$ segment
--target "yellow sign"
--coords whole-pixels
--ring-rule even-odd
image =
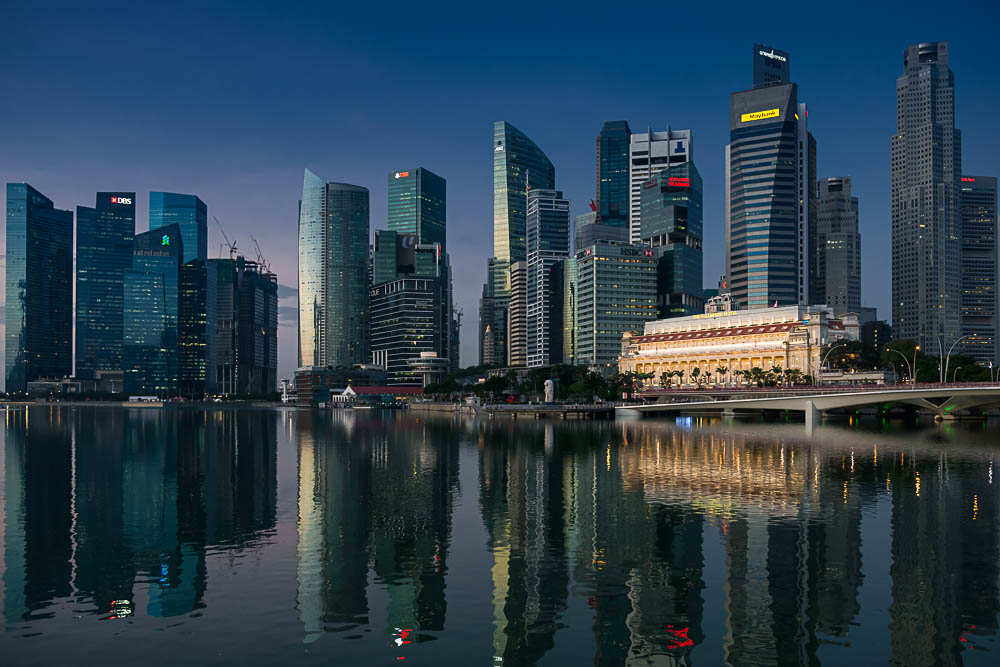
[[[780,109],[774,109],[762,111],[743,114],[741,116],[741,122],[746,122],[759,120],[769,118],[776,118],[780,116]]]

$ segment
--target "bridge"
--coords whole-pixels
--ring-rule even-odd
[[[811,428],[827,411],[875,406],[911,406],[932,411],[937,419],[953,418],[961,410],[1000,407],[1000,385],[939,384],[902,388],[879,385],[868,388],[815,388],[792,390],[706,390],[687,393],[664,391],[655,403],[621,406],[616,409],[616,416],[637,418],[652,414],[675,414],[712,412],[733,413],[739,410],[752,411],[770,410],[804,412],[807,428]]]

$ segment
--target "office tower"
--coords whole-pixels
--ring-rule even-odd
[[[643,244],[653,248],[658,260],[657,275],[657,302],[658,318],[678,317],[703,313],[702,250],[703,216],[702,212],[703,192],[702,178],[692,161],[658,171],[642,186],[640,226],[640,237]]]
[[[135,192],[98,192],[94,208],[77,206],[76,263],[76,353],[75,376],[80,379],[95,379],[97,371],[122,371],[123,309],[124,272],[131,267],[135,229]]]
[[[176,223],[181,231],[185,249],[184,264],[195,259],[207,262],[207,205],[194,195],[160,192],[150,192],[149,203],[149,227],[151,231]]]
[[[835,315],[839,316],[847,312],[858,313],[861,308],[861,243],[859,231],[858,198],[851,195],[851,177],[832,177],[820,179],[817,206],[816,246],[818,250],[816,258],[817,294],[814,304],[824,304],[833,308]]]
[[[497,296],[493,294],[494,277],[497,271],[497,263],[495,258],[489,258],[487,265],[487,280],[483,287],[479,307],[479,340],[480,344],[479,357],[479,365],[491,365],[495,363],[505,364],[506,356],[506,310],[509,299],[509,293],[502,296]],[[485,361],[488,357],[494,361]]]
[[[575,364],[576,343],[576,296],[577,262],[575,257],[571,256],[554,263],[550,273],[551,287],[550,328],[551,332],[550,353],[551,363]]]
[[[376,234],[375,252],[376,282],[370,289],[370,339],[372,362],[385,368],[389,385],[423,385],[424,373],[413,365],[429,354],[435,355],[434,376],[448,369],[450,345],[451,306],[447,286],[448,275],[446,257],[438,243],[417,244],[415,234],[378,230]]]
[[[598,241],[612,241],[627,243],[629,239],[629,229],[627,225],[606,225],[599,221],[597,212],[593,211],[576,216],[574,220],[573,229],[574,244],[573,249],[577,249],[587,247]]]
[[[760,44],[753,44],[753,88],[759,88],[790,83],[790,53]]]
[[[896,339],[915,339],[926,351],[937,352],[938,343],[949,347],[961,334],[961,287],[959,201],[958,185],[961,173],[961,134],[954,126],[954,76],[948,65],[947,42],[911,44],[903,54],[904,71],[896,80],[898,129],[891,141],[892,201],[892,332]]]
[[[528,335],[527,324],[527,289],[528,267],[526,261],[519,261],[512,264],[510,268],[511,280],[511,287],[509,295],[509,304],[506,311],[508,339],[507,354],[506,362],[508,366],[525,366],[527,362],[527,339]]]
[[[165,398],[176,394],[179,386],[179,325],[183,262],[183,236],[179,225],[172,224],[135,235],[131,269],[125,270],[123,296],[123,348],[124,388],[128,394],[155,396]]]
[[[325,183],[307,168],[304,175],[303,192],[299,207],[298,250],[299,366],[348,366],[368,362],[368,307],[369,193],[367,188],[341,183]]]
[[[7,183],[6,252],[5,378],[7,393],[26,391],[28,382],[43,378],[60,379],[72,375],[73,284],[73,212],[54,209],[53,202],[26,183]]]
[[[494,256],[488,260],[486,287],[483,294],[489,299],[482,301],[480,315],[480,328],[483,333],[488,326],[491,331],[495,359],[506,359],[506,309],[511,287],[510,267],[511,263],[526,260],[525,228],[526,194],[529,189],[553,189],[555,185],[555,169],[544,153],[525,135],[507,122],[499,121],[494,123],[493,142],[494,178]],[[481,348],[480,359],[484,356]]]
[[[390,172],[388,178],[388,227],[390,231],[415,235],[417,242],[423,244],[438,243],[446,252],[446,180],[423,167],[409,170]]]
[[[630,168],[629,239],[632,243],[638,243],[640,239],[641,197],[642,186],[652,175],[665,168],[681,164],[693,159],[693,145],[691,130],[672,131],[668,126],[665,132],[655,132],[650,128],[643,134],[632,134],[630,138],[629,159]]]
[[[274,392],[277,387],[277,354],[278,310],[277,277],[267,267],[241,256],[233,258],[209,259],[208,264],[208,276],[214,276],[216,284],[215,319],[215,364],[209,371],[214,390],[224,395],[241,394],[258,394]]]
[[[530,368],[559,362],[550,356],[550,342],[556,331],[550,327],[551,321],[550,313],[553,285],[550,279],[550,272],[554,264],[569,256],[569,201],[563,198],[562,192],[555,190],[530,190],[527,196],[526,235],[527,253],[526,308],[526,363]]]
[[[605,121],[596,142],[596,169],[597,173],[596,212],[599,221],[603,224],[615,227],[628,227],[630,192],[630,152],[631,132],[627,121]]]
[[[730,94],[730,143],[726,148],[726,272],[729,291],[741,307],[753,308],[806,303],[814,301],[817,281],[815,275],[815,221],[816,143],[808,129],[808,111],[805,103],[799,103],[797,85],[783,80],[787,77],[789,58],[786,53],[754,46],[755,84],[760,77],[760,87]],[[759,53],[763,50],[781,56],[783,61]],[[771,60],[782,64],[776,71],[769,70]]]
[[[962,325],[962,352],[974,357],[980,364],[1000,364],[1000,345],[997,340],[1000,312],[998,281],[998,227],[997,178],[984,176],[962,176],[960,182]]]
[[[615,363],[621,353],[622,333],[642,329],[645,322],[656,318],[657,260],[654,249],[643,246],[598,242],[588,247],[577,250],[575,257],[577,264],[576,293],[576,339],[575,362],[592,366]]]

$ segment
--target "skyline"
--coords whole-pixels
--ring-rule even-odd
[[[571,218],[587,211],[594,196],[594,142],[605,120],[627,120],[635,132],[690,127],[698,144],[698,165],[705,182],[703,283],[713,286],[724,266],[724,147],[728,140],[728,94],[751,87],[750,47],[757,41],[791,53],[791,76],[810,108],[810,128],[818,143],[818,177],[851,176],[860,207],[863,262],[862,305],[878,307],[880,319],[889,319],[889,141],[895,130],[895,84],[908,43],[948,40],[956,79],[956,127],[963,132],[963,174],[991,176],[1000,174],[1000,136],[990,127],[1000,96],[996,73],[989,69],[988,29],[999,9],[984,3],[954,16],[936,15],[933,29],[890,8],[865,9],[863,24],[846,26],[837,40],[808,32],[806,24],[754,17],[721,31],[715,16],[682,17],[678,11],[633,14],[692,26],[672,44],[689,59],[664,62],[656,45],[611,38],[589,46],[580,38],[602,18],[596,10],[564,16],[559,10],[535,9],[536,23],[493,17],[463,17],[461,33],[407,8],[380,17],[380,49],[369,50],[372,32],[351,28],[366,21],[365,10],[338,7],[336,17],[323,21],[324,7],[304,17],[269,17],[257,7],[235,16],[216,10],[185,32],[170,27],[193,18],[189,11],[146,9],[100,15],[74,6],[46,14],[51,44],[2,76],[29,104],[9,105],[0,112],[0,123],[8,129],[0,170],[4,182],[30,182],[62,209],[90,205],[96,191],[136,191],[137,234],[146,230],[150,190],[188,193],[200,196],[244,254],[250,255],[254,234],[284,287],[296,285],[296,210],[303,168],[371,190],[371,230],[387,228],[385,173],[401,164],[427,168],[448,180],[449,248],[454,268],[456,305],[463,308],[462,363],[473,364],[478,353],[476,317],[487,257],[492,256],[492,123],[504,119],[528,135],[553,160],[557,187],[571,201]],[[290,377],[295,365],[294,299],[283,298],[278,377]],[[501,55],[489,45],[515,29],[541,50],[529,49],[537,69],[523,69],[523,55]],[[316,69],[293,67],[307,61],[320,66],[338,64],[324,92],[305,87]],[[2,48],[9,57],[28,51],[25,31],[16,31]],[[113,15],[114,39],[79,42]],[[35,21],[36,7],[11,8],[12,24]],[[111,83],[129,81],[124,93],[102,95],[101,72]],[[209,224],[208,256],[220,256],[221,234]],[[724,40],[707,43],[697,37],[710,29]],[[545,25],[558,17],[565,32],[553,33]],[[836,44],[852,49],[832,58]],[[337,89],[362,93],[349,99]]]

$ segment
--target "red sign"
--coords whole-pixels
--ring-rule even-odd
[[[690,187],[690,179],[688,178],[670,177],[667,184],[668,186],[677,187]]]
[[[652,249],[647,249],[643,251],[643,255],[646,257],[653,257],[655,253]]]
[[[966,177],[962,177],[961,180],[963,182],[975,182],[975,178]]]

